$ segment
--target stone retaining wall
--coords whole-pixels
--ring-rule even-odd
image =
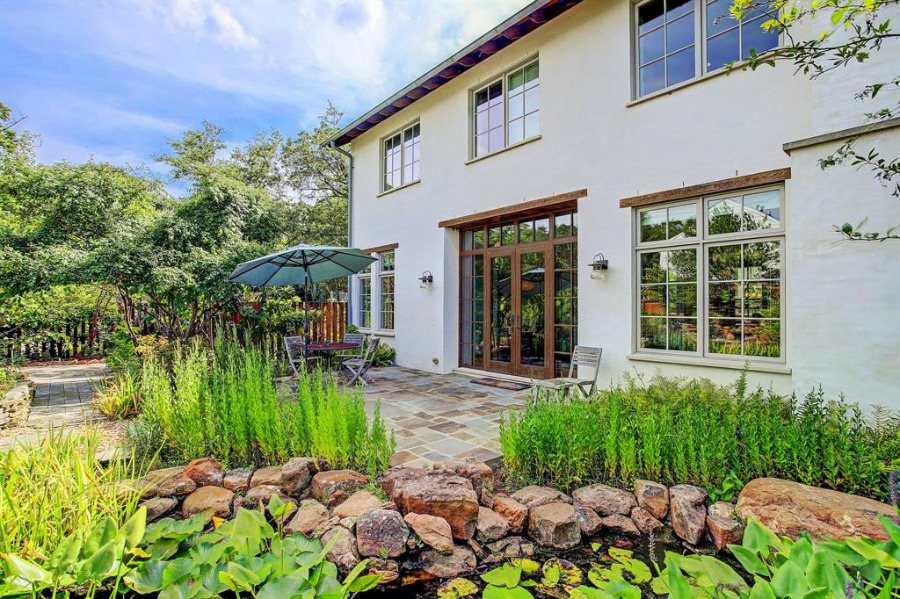
[[[0,429],[12,428],[24,424],[28,417],[34,392],[34,384],[30,381],[21,381],[8,391],[4,395],[0,402]]]

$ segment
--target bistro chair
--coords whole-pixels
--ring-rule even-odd
[[[366,337],[364,333],[355,332],[353,333],[345,333],[342,342],[346,344],[352,343],[356,346],[352,349],[344,350],[337,354],[337,357],[339,364],[346,360],[360,357],[361,351],[364,346]]]
[[[310,357],[305,351],[306,344],[304,336],[288,336],[284,338],[284,344],[287,357],[295,376],[300,377],[299,368],[307,369],[314,363],[321,359],[318,357]]]
[[[535,390],[539,388],[559,391],[563,391],[568,397],[573,389],[588,397],[594,392],[598,378],[602,352],[602,348],[583,346],[576,346],[572,355],[568,376],[545,380],[534,381]],[[582,377],[586,369],[592,369],[592,377]],[[579,377],[574,376],[576,367]]]
[[[344,359],[340,365],[341,370],[346,369],[349,375],[347,385],[353,385],[358,381],[366,385],[368,384],[366,377],[368,370],[372,367],[378,347],[380,343],[380,339],[374,338],[369,341],[361,356]]]

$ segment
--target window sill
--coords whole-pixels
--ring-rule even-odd
[[[384,330],[380,330],[376,331],[372,331],[371,333],[375,336],[382,337],[395,337],[395,332],[391,330],[392,331]]]
[[[697,357],[673,356],[658,354],[638,353],[626,355],[628,360],[706,367],[740,370],[746,369],[752,372],[760,372],[778,374],[791,374],[792,369],[784,364],[772,363],[731,361]]]
[[[485,155],[476,157],[469,160],[464,163],[465,165],[469,165],[494,156],[501,154],[505,152],[542,139],[542,135],[537,135],[509,145]]]
[[[405,189],[413,186],[420,183],[422,179],[418,179],[386,191],[382,191],[376,195],[376,199]]]

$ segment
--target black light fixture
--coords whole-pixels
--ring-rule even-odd
[[[425,270],[420,278],[419,276],[420,284],[420,288],[425,288],[429,285],[433,283],[433,277],[431,271]]]
[[[600,280],[604,280],[606,272],[608,269],[608,261],[602,253],[596,253],[590,266],[592,268],[591,277],[593,279]]]

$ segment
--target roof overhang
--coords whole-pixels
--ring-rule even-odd
[[[528,34],[580,3],[583,0],[535,0],[502,23],[403,88],[351,123],[326,142],[338,146],[345,145],[369,129],[417,101],[488,58],[512,43]]]

